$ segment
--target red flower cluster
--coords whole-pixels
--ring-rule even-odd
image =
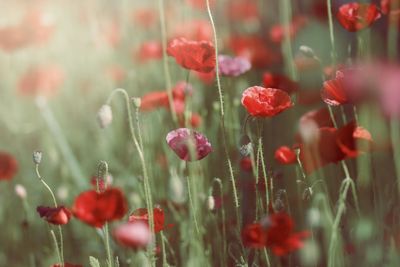
[[[167,50],[168,55],[174,57],[177,63],[184,68],[200,72],[208,73],[214,70],[216,62],[215,49],[213,45],[208,41],[190,41],[184,38],[176,38],[169,43]]]
[[[306,173],[310,173],[319,168],[331,163],[336,163],[347,158],[357,157],[361,153],[369,151],[372,140],[371,134],[365,129],[355,124],[355,122],[350,122],[350,123],[338,129],[331,127],[323,127],[315,129],[314,138],[313,140],[308,140],[300,144],[300,158],[303,167]]]
[[[52,224],[59,225],[63,225],[68,223],[71,218],[72,214],[68,209],[63,206],[58,207],[54,208],[50,207],[39,206],[38,208],[37,206],[37,211],[42,218],[48,222]]]
[[[122,191],[116,188],[109,188],[102,192],[99,193],[94,190],[85,191],[79,195],[76,199],[72,209],[74,216],[91,226],[99,228],[103,226],[107,222],[120,219],[126,214],[127,210],[127,203]]]
[[[14,177],[18,170],[18,164],[16,160],[11,154],[4,152],[0,152],[0,180],[10,180]]]
[[[242,232],[242,239],[245,246],[255,248],[261,248],[265,247],[270,248],[275,255],[282,256],[303,247],[303,239],[307,238],[310,234],[308,231],[305,231],[294,233],[294,223],[292,218],[287,213],[282,212],[269,215],[257,223],[250,224],[245,227]]]
[[[24,74],[20,80],[18,86],[18,92],[24,95],[34,96],[39,95],[48,97],[54,95],[57,91],[62,85],[64,81],[64,73],[58,66],[52,65],[45,65],[41,66],[38,66],[34,68],[30,69]]]
[[[279,163],[284,164],[291,164],[296,163],[297,159],[297,156],[294,150],[286,146],[280,146],[275,152],[275,158]]]
[[[284,111],[292,106],[293,104],[291,101],[290,97],[285,91],[278,89],[259,87],[261,86],[255,86],[247,89],[243,92],[242,97],[241,103],[247,110],[249,114],[253,116],[264,117],[271,117],[276,115]]]
[[[131,223],[138,222],[142,222],[146,224],[147,225],[149,225],[149,219],[148,210],[145,208],[140,208],[136,210],[129,216],[129,222]],[[165,219],[165,215],[163,210],[157,207],[153,209],[154,223],[154,230],[156,233],[161,231],[164,230]]]
[[[376,5],[372,4],[365,4],[354,2],[345,4],[340,7],[337,14],[337,18],[340,24],[347,30],[351,32],[355,32],[366,28],[373,24],[375,21],[381,17],[381,15]]]

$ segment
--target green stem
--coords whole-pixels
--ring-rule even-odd
[[[399,121],[395,120],[397,119],[392,119],[390,125],[391,138],[394,156],[395,171],[397,179],[397,185],[398,191],[400,194],[400,126]]]
[[[221,179],[217,178],[213,178],[213,183],[217,183],[219,187],[221,202],[221,214],[222,232],[222,238],[223,248],[222,246],[223,254],[222,266],[226,266],[226,265],[227,249],[226,243],[227,243],[226,233],[225,216],[225,212],[223,200],[223,187]]]
[[[331,0],[327,0],[327,8],[329,25],[329,29],[331,46],[331,56],[332,64],[335,68],[336,62],[336,51],[335,42],[334,31],[333,22],[332,5]]]
[[[131,137],[135,147],[136,147],[139,157],[141,165],[144,182],[145,192],[146,204],[149,217],[149,223],[151,231],[154,236],[154,224],[153,207],[150,189],[149,186],[149,178],[144,155],[135,133],[133,123],[132,113],[128,94],[125,90],[121,88],[117,88],[112,92],[108,98],[106,103],[109,105],[111,101],[115,94],[119,93],[123,95],[125,100],[125,103],[128,115],[128,120],[130,132]],[[149,247],[149,254],[153,254],[152,248]],[[141,135],[140,127],[138,130],[139,135]],[[152,265],[154,266],[154,261],[152,261]]]
[[[60,225],[58,227],[59,232],[60,244],[58,247],[57,239],[56,238],[53,230],[51,230],[52,234],[53,235],[54,235],[56,247],[58,251],[57,252],[58,255],[59,253],[60,263],[63,267],[64,265],[63,245],[63,240],[62,229]],[[51,196],[55,207],[56,209],[58,206],[55,195],[50,187],[44,180],[40,174],[39,169],[39,164],[35,164],[35,171],[37,176],[40,181],[50,193]]]
[[[113,260],[111,255],[111,251],[110,247],[109,238],[108,223],[106,223],[103,229],[104,236],[105,240],[105,244],[108,262],[108,266],[111,267],[112,267]]]
[[[197,219],[196,212],[197,214],[197,209],[195,207],[191,191],[191,188],[190,175],[187,175],[187,181],[188,195],[191,208],[193,216],[194,223],[195,225],[196,232],[200,237],[200,231]]]
[[[235,209],[236,211],[237,225],[239,231],[240,227],[241,221],[240,223],[239,208],[239,202],[234,175],[232,165],[229,154],[226,140],[225,117],[224,106],[223,93],[220,80],[219,66],[218,59],[218,45],[216,29],[210,7],[209,0],[206,0],[207,10],[210,22],[213,30],[215,51],[216,63],[215,67],[217,86],[219,95],[220,109],[220,121],[224,151],[227,160],[233,192]]]
[[[164,11],[164,0],[158,0],[158,6],[160,19],[161,35],[161,39],[163,54],[163,66],[167,93],[168,95],[169,104],[172,116],[174,122],[177,123],[177,117],[173,101],[171,77],[168,62],[168,57],[166,52],[167,48],[167,44],[166,23]]]
[[[50,231],[53,241],[57,256],[58,259],[62,267],[63,266],[64,266],[61,256],[58,245],[57,239],[55,234],[53,230],[50,230]]]
[[[292,49],[290,28],[292,13],[291,4],[291,0],[281,0],[279,1],[280,5],[281,21],[282,25],[284,25],[284,39],[282,44],[282,48],[284,57],[285,65],[287,72],[290,76],[291,79],[296,80],[297,78],[296,68],[295,67],[293,57],[293,49]]]

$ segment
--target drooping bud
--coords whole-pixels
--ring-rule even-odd
[[[27,197],[27,193],[25,188],[24,186],[20,184],[16,184],[15,187],[15,191],[16,195],[22,199],[25,199]]]
[[[110,106],[108,105],[103,105],[99,110],[97,114],[97,119],[99,124],[101,128],[106,128],[112,121],[112,111]]]
[[[132,97],[134,98],[131,98],[135,107],[138,109],[141,107],[141,98],[136,97]]]
[[[42,159],[42,152],[40,151],[34,151],[33,154],[33,162],[36,164],[40,164],[40,163]]]

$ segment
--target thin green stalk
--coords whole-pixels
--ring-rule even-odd
[[[150,189],[149,188],[149,178],[144,155],[135,133],[133,123],[132,113],[130,103],[129,96],[125,89],[120,88],[116,88],[118,89],[113,90],[105,103],[109,105],[115,94],[119,93],[123,95],[125,100],[125,103],[128,115],[128,120],[131,138],[138,153],[141,165],[144,182],[145,192],[146,204],[149,217],[149,223],[151,231],[154,236],[154,222],[153,207]],[[149,254],[153,254],[152,248],[149,248]],[[154,261],[152,261],[152,265],[155,265]],[[138,129],[138,133],[140,134],[140,129]]]
[[[394,157],[395,171],[397,179],[397,186],[399,194],[400,192],[400,124],[398,120],[394,119],[392,119],[390,123],[390,128],[392,145],[393,149]]]
[[[327,0],[327,8],[329,25],[329,29],[331,46],[331,56],[332,64],[335,68],[336,62],[336,49],[335,44],[334,29],[333,22],[332,5],[331,0]]]
[[[167,48],[167,42],[166,23],[164,9],[164,0],[158,0],[158,6],[160,19],[161,35],[161,39],[163,54],[163,65],[165,80],[166,88],[168,96],[169,104],[172,116],[174,123],[177,123],[177,117],[174,104],[173,102],[172,87],[171,77],[168,62],[168,57],[166,52]]]
[[[268,214],[268,209],[270,201],[269,191],[270,189],[268,184],[268,180],[265,162],[263,149],[262,134],[262,128],[259,127],[258,123],[257,121],[258,131],[258,154],[260,155],[259,160],[261,163],[262,171],[265,184],[266,194],[266,211]],[[259,166],[259,162],[257,162],[257,167]],[[271,194],[272,192],[272,184],[271,186]]]
[[[219,188],[221,201],[221,213],[222,233],[222,245],[223,243],[222,251],[223,249],[222,258],[222,266],[226,266],[227,250],[227,245],[226,247],[227,239],[226,234],[225,215],[225,210],[223,200],[223,187],[221,179],[217,178],[213,178],[213,183],[217,183]]]
[[[56,251],[57,257],[61,265],[64,266],[61,256],[58,245],[57,239],[55,234],[53,230],[50,230],[50,231],[53,241],[54,246]]]
[[[39,171],[39,163],[36,163],[35,166],[35,171],[37,176],[40,181],[48,191],[49,191],[53,201],[55,208],[59,207],[58,206],[55,195],[50,187],[44,180],[41,175]],[[63,240],[62,229],[60,225],[58,227],[60,241],[60,245],[58,245],[57,240],[55,237],[54,231],[52,229],[51,231],[54,236],[57,249],[58,250],[57,253],[58,254],[60,255],[60,263],[63,267],[64,265],[63,245]]]
[[[290,25],[291,23],[292,15],[291,0],[281,0],[279,1],[280,7],[280,12],[281,22],[283,26],[284,24],[284,39],[282,43],[282,50],[284,57],[285,65],[287,72],[289,75],[291,79],[296,80],[297,78],[296,68],[295,67],[293,57],[293,51],[291,41]]]
[[[239,200],[236,187],[235,179],[231,162],[228,150],[226,138],[225,119],[223,93],[220,80],[219,66],[218,59],[218,43],[216,29],[210,7],[209,0],[206,0],[207,10],[209,18],[213,31],[215,51],[216,60],[216,64],[215,68],[217,85],[219,95],[220,109],[220,120],[224,152],[227,159],[228,166],[233,192],[237,221],[238,230],[240,230],[240,226],[241,222],[240,223],[239,208]]]
[[[188,194],[190,206],[192,211],[193,217],[194,222],[197,235],[200,236],[200,231],[197,219],[196,212],[197,214],[197,209],[195,207],[191,191],[191,188],[190,175],[187,175],[187,182]]]

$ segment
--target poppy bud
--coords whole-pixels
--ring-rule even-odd
[[[210,195],[211,196],[208,196],[207,200],[207,204],[208,210],[213,211],[215,208],[215,201],[214,197]]]
[[[42,152],[40,151],[34,151],[33,154],[33,162],[36,164],[40,164],[40,163],[42,159]]]
[[[15,191],[16,195],[22,199],[25,199],[27,195],[27,194],[26,190],[24,186],[20,184],[16,184],[15,187]]]
[[[311,48],[307,46],[302,45],[301,47],[300,45],[299,51],[305,56],[311,58],[316,58],[315,54],[312,48]]]
[[[103,105],[100,109],[97,114],[97,119],[99,124],[101,128],[106,128],[112,121],[112,111],[110,106],[108,105]]]
[[[132,99],[133,103],[136,108],[140,108],[141,106],[141,98],[135,97],[133,98]]]

